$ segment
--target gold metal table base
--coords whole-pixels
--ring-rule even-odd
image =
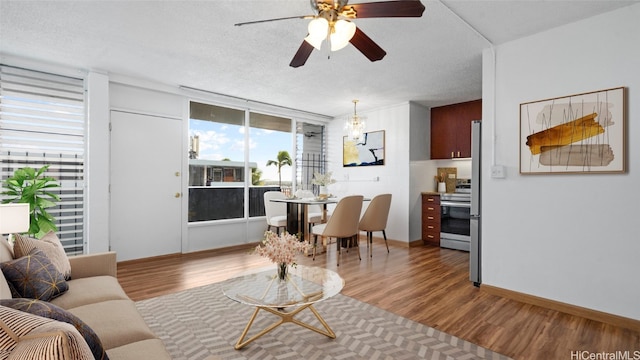
[[[234,348],[238,350],[242,348],[246,345],[259,338],[284,323],[291,322],[308,329],[324,335],[335,340],[336,335],[317,311],[311,304],[310,304],[300,306],[300,307],[290,312],[285,312],[281,310],[265,307],[257,306],[254,312],[236,344]],[[243,342],[257,315],[260,310],[264,310],[280,317],[280,319],[249,339]],[[298,320],[294,318],[298,313],[307,308],[311,311],[323,326],[325,330],[313,326]]]

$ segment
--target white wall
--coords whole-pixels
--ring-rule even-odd
[[[637,207],[640,202],[639,183],[640,129],[637,125],[640,111],[637,93],[640,88],[640,5],[635,5],[500,46],[496,48],[495,76],[491,51],[485,51],[483,107],[483,177],[482,234],[483,244],[482,271],[483,283],[541,297],[635,319],[640,319],[640,272]],[[624,174],[548,175],[520,175],[518,170],[519,144],[519,104],[527,102],[620,86],[627,87],[628,172]],[[506,165],[507,175],[506,179],[492,179],[488,176],[494,152],[496,164]],[[492,88],[495,84],[495,111]]]
[[[428,145],[428,110],[415,104],[405,103],[358,113],[366,118],[366,132],[385,130],[385,165],[381,166],[357,167],[342,167],[344,124],[348,114],[334,119],[328,126],[328,147],[327,156],[330,170],[338,181],[329,188],[332,193],[338,196],[343,196],[351,194],[360,194],[370,198],[380,193],[392,193],[392,202],[386,232],[388,239],[404,242],[409,242],[409,225],[410,211],[413,207],[416,199],[412,198],[409,191],[410,177],[410,158],[414,145],[420,148],[414,156],[419,159],[418,153],[425,150],[425,141]],[[363,204],[363,212],[368,204]],[[380,179],[374,182],[374,178]]]
[[[109,219],[109,102],[109,77],[105,74],[94,72],[90,72],[87,77],[87,132],[86,136],[87,154],[86,173],[85,185],[86,189],[86,211],[84,240],[86,253],[97,253],[109,250],[109,238],[110,234]]]

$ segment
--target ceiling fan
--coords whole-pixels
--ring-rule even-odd
[[[320,50],[322,42],[326,39],[332,52],[338,50],[350,43],[355,47],[372,62],[381,60],[387,53],[361,30],[350,20],[363,18],[398,17],[421,17],[426,7],[418,0],[399,0],[364,3],[348,5],[348,0],[309,0],[315,15],[294,16],[246,22],[234,24],[238,26],[290,19],[312,19],[308,27],[309,33],[302,43],[289,65],[293,67],[299,67],[305,64],[314,48]]]

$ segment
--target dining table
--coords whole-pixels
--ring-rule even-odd
[[[306,239],[308,228],[307,214],[309,205],[321,205],[322,210],[321,221],[323,224],[327,219],[327,204],[338,204],[339,199],[334,197],[324,198],[301,198],[291,197],[293,198],[273,199],[269,201],[276,202],[287,203],[287,231],[291,234],[301,234],[300,239]]]

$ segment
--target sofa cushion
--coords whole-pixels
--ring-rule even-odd
[[[75,279],[67,281],[68,287],[68,291],[63,295],[51,300],[52,303],[64,309],[68,309],[81,306],[109,300],[128,300],[129,298],[121,287],[116,278],[111,276],[95,276],[95,277]]]
[[[133,301],[129,300],[110,300],[108,301],[86,305],[69,309],[69,311],[80,318],[93,329],[101,340],[104,347],[108,351],[113,348],[143,340],[156,338],[137,310]]]
[[[108,355],[113,359],[124,360],[170,360],[171,358],[161,340],[157,339],[148,339],[146,340],[138,341],[111,349],[107,351]]]
[[[71,266],[64,249],[60,241],[54,232],[50,231],[40,239],[31,238],[24,235],[14,234],[15,242],[13,248],[14,258],[18,258],[27,255],[35,248],[41,249],[51,261],[60,273],[62,273],[66,280],[70,279],[71,271]]]
[[[21,311],[0,306],[0,324],[4,331],[0,331],[0,354],[8,355],[9,359],[55,359],[78,360],[88,360],[93,359],[90,349],[77,330],[70,324],[26,313]]]
[[[107,360],[108,358],[100,340],[94,331],[78,317],[59,307],[50,303],[34,299],[16,298],[14,299],[8,299],[0,300],[0,305],[35,315],[68,323],[74,326],[82,336],[89,347],[93,355],[96,360]]]
[[[63,276],[55,267],[44,253],[40,250],[36,248],[27,255],[17,259],[6,262],[0,264],[3,273],[8,283],[14,298],[18,297],[38,299],[48,301],[60,295],[68,290],[68,286]]]

